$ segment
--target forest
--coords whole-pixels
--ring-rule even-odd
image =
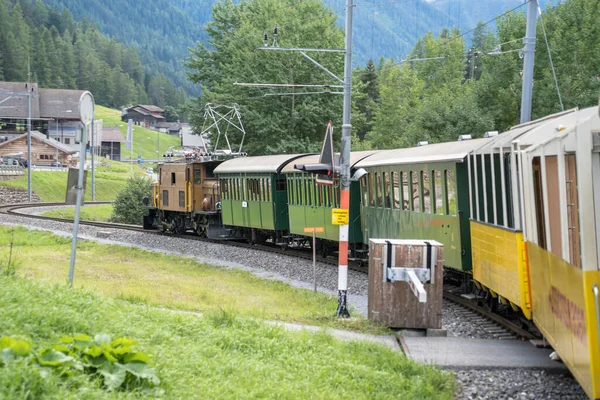
[[[525,14],[516,10],[496,20],[496,28],[480,23],[473,32],[462,32],[457,29],[446,29],[420,37],[404,63],[382,58],[354,70],[352,96],[353,150],[380,149],[413,146],[419,141],[437,142],[455,140],[461,133],[480,137],[487,131],[503,131],[519,122],[523,63],[520,54],[525,34]],[[208,44],[199,44],[192,50],[186,65],[191,70],[189,79],[202,86],[203,94],[195,101],[192,119],[197,126],[202,124],[204,103],[240,104],[247,132],[245,147],[248,154],[263,154],[319,151],[327,120],[334,122],[334,135],[338,144],[341,132],[342,96],[332,93],[340,90],[331,88],[257,88],[234,85],[234,82],[316,84],[333,85],[337,82],[296,52],[256,50],[263,44],[261,27],[279,25],[278,43],[281,47],[342,48],[344,35],[333,12],[319,1],[267,0],[239,3],[227,0],[214,6],[212,22],[207,25]],[[532,117],[537,118],[571,108],[597,105],[600,91],[600,53],[598,49],[600,0],[568,0],[555,6],[547,6],[538,20],[533,93]],[[339,76],[343,74],[343,57],[333,53],[310,53],[314,58]],[[551,54],[556,73],[556,83],[548,59]]]
[[[166,76],[159,74],[152,75],[145,73],[143,65],[135,49],[116,42],[102,34],[95,26],[86,21],[79,23],[75,22],[71,13],[65,9],[60,12],[48,7],[40,0],[0,0],[0,80],[22,82],[27,81],[29,75],[31,80],[46,88],[78,89],[89,90],[93,93],[96,103],[114,108],[118,108],[136,103],[151,103],[162,107],[169,106],[179,108],[185,104],[186,96],[184,91],[175,87]]]

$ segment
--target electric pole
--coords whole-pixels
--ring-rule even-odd
[[[341,148],[339,169],[340,183],[340,208],[349,215],[350,165],[351,133],[351,97],[352,63],[352,30],[353,0],[346,0],[345,39],[345,49],[291,48],[280,48],[278,42],[278,29],[276,24],[273,34],[273,41],[270,47],[267,31],[264,35],[264,46],[259,48],[260,50],[281,51],[291,51],[298,52],[304,57],[341,84],[330,85],[316,84],[241,83],[235,82],[233,85],[255,87],[287,87],[291,88],[304,87],[320,87],[328,91],[305,93],[309,94],[330,94],[343,95],[343,114]],[[349,227],[347,223],[339,226],[339,239],[338,306],[335,316],[344,317],[349,317],[347,302],[348,258],[348,245]],[[342,79],[308,55],[309,52],[345,53],[344,66],[344,75]],[[291,93],[279,93],[279,95],[296,95],[295,91]],[[343,89],[343,91],[330,91],[330,88]]]
[[[520,123],[524,123],[531,120],[532,94],[534,63],[536,34],[536,27],[538,8],[538,0],[529,0],[527,13],[526,34],[524,39],[523,37],[524,49],[524,61],[523,72],[522,91],[521,108]]]
[[[352,68],[352,30],[353,0],[346,0],[346,7],[345,38],[344,86],[343,117],[340,163],[340,179],[341,183],[340,204],[340,208],[349,212],[350,172],[351,126],[351,90]],[[336,313],[338,317],[350,317],[347,307],[348,256],[348,240],[349,226],[346,224],[339,227],[339,250],[338,295],[338,307]]]

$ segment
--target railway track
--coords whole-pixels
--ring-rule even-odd
[[[539,339],[536,335],[522,328],[511,321],[480,306],[474,301],[462,297],[453,292],[452,288],[445,287],[443,297],[454,307],[459,307],[462,314],[467,319],[478,324],[481,328],[499,339],[511,339],[520,338],[524,340]],[[312,261],[312,251],[308,248],[301,249],[291,248],[283,249],[273,244],[266,244],[256,245],[241,241],[227,240],[217,240],[200,237],[192,234],[178,235],[146,230],[139,226],[124,224],[88,221],[80,221],[80,224],[90,226],[112,229],[118,229],[141,232],[148,234],[161,234],[182,237],[190,240],[221,244],[233,247],[264,251],[290,257],[294,257]],[[19,210],[38,207],[61,206],[66,204],[57,202],[55,203],[31,203],[4,205],[0,206],[0,215],[2,213],[35,219],[49,220],[59,222],[72,223],[71,219],[56,218],[19,212]],[[317,261],[334,266],[338,263],[337,258],[317,256]],[[366,274],[369,268],[357,263],[350,263],[349,268],[355,271]],[[111,202],[86,202],[86,205],[93,205],[107,204]]]
[[[200,237],[194,234],[189,234],[179,235],[171,233],[163,233],[157,230],[153,231],[144,229],[141,226],[124,224],[103,222],[88,221],[80,220],[80,224],[95,227],[113,229],[122,229],[150,234],[160,234],[181,237],[191,240],[225,245],[234,247],[266,251],[279,254],[290,257],[300,258],[312,261],[312,250],[309,248],[289,248],[285,249],[273,244],[265,244],[261,245],[251,244],[243,241],[229,240],[217,240]],[[2,213],[35,219],[47,220],[59,222],[72,223],[72,219],[57,218],[20,212],[18,210],[41,207],[60,206],[66,205],[58,202],[52,203],[35,203],[13,204],[0,206],[0,215]],[[317,256],[317,261],[323,263],[331,265],[338,265],[337,258]],[[350,263],[349,268],[358,272],[367,273],[369,269],[361,267],[359,263]],[[101,202],[86,202],[85,205],[93,205],[110,204],[110,202]]]

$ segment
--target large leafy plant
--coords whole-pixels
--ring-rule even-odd
[[[6,336],[0,338],[0,367],[19,358],[29,358],[40,366],[42,377],[54,372],[62,376],[70,376],[76,373],[84,373],[96,378],[101,378],[104,386],[107,390],[125,389],[143,386],[153,386],[160,383],[155,370],[150,363],[150,359],[148,355],[135,349],[136,342],[129,338],[119,338],[113,341],[108,334],[98,334],[93,338],[87,335],[81,334],[73,336],[63,336],[56,345],[43,349],[37,353],[33,352],[30,344],[27,340],[14,338]]]

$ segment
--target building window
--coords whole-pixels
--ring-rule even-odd
[[[181,207],[185,207],[185,192],[183,191],[179,191],[179,206]]]
[[[177,173],[173,172],[171,174],[171,184],[174,185],[176,184],[176,174]]]
[[[70,144],[70,138],[65,138],[64,141],[65,144]]]
[[[169,205],[169,201],[168,192],[167,190],[163,190],[162,195],[162,202],[163,206],[167,206]]]

